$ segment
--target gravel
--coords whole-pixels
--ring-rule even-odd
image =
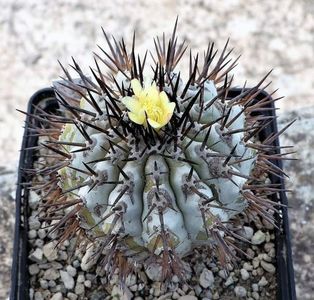
[[[199,282],[202,287],[206,289],[212,286],[214,282],[214,276],[212,272],[206,268],[204,268],[199,278]]]
[[[247,293],[247,290],[242,286],[236,286],[234,290],[235,294],[237,297],[242,298],[246,297]]]
[[[265,233],[264,233],[260,230],[259,230],[252,236],[251,241],[253,245],[259,245],[263,243],[264,241],[265,243],[266,237]]]
[[[75,282],[73,278],[70,274],[65,271],[60,270],[62,271],[60,271],[61,279],[62,281],[65,287],[65,288],[70,290],[74,288],[74,286]]]
[[[58,250],[56,246],[57,246],[57,242],[53,242],[55,241],[48,243],[43,246],[43,253],[47,260],[51,262],[51,261],[55,261],[58,257]]]

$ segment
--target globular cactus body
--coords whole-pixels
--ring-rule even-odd
[[[103,74],[96,60],[96,70],[92,70],[95,81],[84,75],[75,61],[73,66],[81,78],[81,84],[76,83],[64,68],[68,79],[63,83],[56,85],[56,92],[59,102],[66,112],[64,117],[47,116],[48,120],[60,130],[59,136],[43,145],[60,156],[61,163],[48,172],[48,176],[55,176],[52,181],[58,192],[53,201],[65,208],[66,216],[54,229],[64,228],[65,238],[79,231],[99,242],[101,252],[106,248],[110,258],[119,255],[126,261],[155,261],[161,263],[166,277],[175,273],[181,276],[180,259],[190,253],[195,247],[208,246],[217,250],[220,258],[227,261],[234,256],[232,244],[236,235],[232,229],[236,219],[245,214],[252,217],[259,215],[273,222],[272,216],[267,212],[274,207],[266,198],[270,191],[275,192],[276,188],[265,184],[265,175],[269,170],[281,176],[280,170],[276,169],[267,159],[265,150],[270,148],[257,141],[257,133],[267,125],[271,118],[251,115],[254,111],[272,101],[268,96],[257,104],[253,102],[265,78],[253,88],[243,90],[237,97],[229,99],[228,94],[232,81],[228,75],[237,62],[227,62],[230,52],[225,47],[214,67],[210,70],[215,54],[212,43],[205,54],[202,69],[198,64],[198,57],[190,59],[190,76],[184,81],[175,67],[185,51],[184,43],[178,46],[174,31],[167,48],[165,41],[156,43],[156,57],[151,71],[144,71],[145,59],[136,58],[133,47],[130,55],[126,50],[124,42],[112,44],[105,34],[112,54],[106,53],[107,60],[97,57],[109,67],[109,74]],[[70,234],[67,227],[76,229]],[[108,258],[106,264],[112,264]]]

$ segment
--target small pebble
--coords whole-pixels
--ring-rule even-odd
[[[75,294],[80,295],[84,294],[85,290],[84,284],[78,282],[75,287]]]
[[[56,286],[56,282],[54,280],[50,280],[48,283],[49,287],[53,288],[54,287]]]
[[[80,267],[80,261],[78,260],[74,260],[73,263],[73,267],[76,268]]]
[[[40,263],[43,261],[43,251],[41,249],[37,248],[36,248],[34,252],[29,255],[29,259],[35,262]]]
[[[30,230],[34,229],[36,230],[40,228],[41,224],[39,220],[38,221],[38,217],[32,216],[31,215],[28,219],[29,227]]]
[[[42,293],[40,291],[36,291],[38,292],[35,292],[34,297],[35,300],[44,300]]]
[[[260,289],[259,288],[258,284],[254,283],[253,285],[252,283],[252,289],[255,293],[256,292]]]
[[[264,276],[263,276],[258,283],[259,286],[263,287],[267,285],[268,283],[268,282]]]
[[[35,246],[41,249],[43,248],[44,242],[43,240],[39,238],[40,239],[36,239],[35,242]]]
[[[85,281],[85,278],[84,274],[79,274],[77,278],[77,282],[82,283]]]
[[[179,297],[178,300],[197,300],[197,297],[190,295],[186,295]]]
[[[40,198],[40,197],[36,192],[31,190],[29,193],[28,203],[31,209],[35,210],[39,202]]]
[[[60,273],[56,270],[52,268],[48,269],[44,272],[43,279],[50,280],[55,280],[60,277]]]
[[[251,240],[252,237],[254,232],[253,229],[253,228],[247,226],[243,226],[243,230],[241,232],[241,237],[242,235],[245,239],[250,240]]]
[[[54,261],[58,258],[58,254],[57,243],[55,242],[51,242],[49,243],[44,245],[43,248],[43,253],[45,257],[46,257],[48,261]]]
[[[234,283],[234,281],[232,277],[233,276],[229,276],[226,281],[225,284],[225,286],[229,286]]]
[[[71,276],[74,277],[76,276],[77,272],[76,268],[75,268],[70,265],[69,264],[66,268],[67,273]]]
[[[114,299],[119,298],[117,299],[125,300],[129,300],[133,299],[133,295],[130,290],[126,287],[123,290],[118,287],[115,285],[112,290],[111,295],[113,298]]]
[[[213,295],[213,300],[217,300],[220,299],[220,296],[218,292],[215,292]]]
[[[44,239],[46,235],[46,230],[44,229],[39,229],[38,232],[37,232],[40,239]]]
[[[38,274],[40,270],[37,264],[33,264],[29,265],[29,271],[30,275],[34,275]]]
[[[234,290],[235,293],[237,297],[243,298],[246,297],[247,293],[246,289],[242,286],[236,286]]]
[[[276,271],[276,269],[274,265],[270,263],[263,261],[261,261],[261,265],[264,270],[272,274],[274,274]]]
[[[59,293],[54,294],[52,298],[50,299],[53,300],[63,300],[63,297],[61,292],[57,292]]]
[[[258,230],[253,236],[251,240],[251,241],[253,245],[259,245],[263,243],[264,242],[265,242],[266,237],[265,233],[264,233],[260,230]]]
[[[51,291],[49,289],[45,289],[47,290],[42,291],[42,296],[43,294],[44,299],[51,299]]]
[[[85,287],[90,288],[92,285],[91,281],[89,280],[85,280],[84,283]]]
[[[274,243],[272,243],[268,242],[270,243],[265,243],[264,248],[267,253],[272,249],[274,248]]]
[[[78,298],[79,297],[75,294],[71,292],[67,293],[67,298],[69,298],[69,300],[77,300]]]
[[[252,271],[253,270],[253,266],[249,263],[245,262],[243,265],[243,268],[248,271]]]
[[[99,255],[95,255],[94,249],[94,245],[93,244],[89,244],[85,254],[84,255],[81,262],[81,267],[83,271],[87,271],[92,268],[95,264],[99,257]]]
[[[228,275],[227,271],[225,270],[219,270],[218,274],[221,278],[226,279],[227,279]]]
[[[255,257],[252,262],[254,269],[258,268],[259,264],[260,264],[260,260],[256,257]]]
[[[74,288],[74,284],[75,284],[73,277],[69,275],[71,274],[67,273],[69,272],[63,271],[61,269],[60,273],[62,282],[64,283],[65,288],[70,290]]]
[[[146,275],[153,281],[160,281],[162,278],[161,266],[156,264],[151,264],[147,267],[146,271]]]
[[[48,281],[43,279],[40,279],[39,283],[40,283],[41,288],[46,289],[48,289],[49,285],[48,286]]]
[[[68,255],[65,251],[59,251],[58,255],[58,259],[61,260],[65,261],[66,259],[67,261]]]
[[[241,268],[240,274],[241,272],[241,277],[244,281],[245,280],[249,279],[250,276],[247,270],[243,268],[242,270]]]
[[[29,231],[28,234],[28,238],[31,239],[35,239],[37,235],[37,231],[33,229]]]
[[[204,268],[199,278],[199,284],[204,288],[208,288],[212,286],[214,282],[214,277],[212,271],[211,271],[206,268]]]

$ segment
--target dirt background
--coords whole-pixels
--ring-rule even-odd
[[[235,70],[236,78],[234,83],[242,85],[247,78],[247,86],[253,85],[272,68],[274,69],[270,78],[273,83],[269,91],[279,87],[278,96],[287,96],[277,104],[280,108],[281,126],[293,118],[297,118],[298,122],[283,139],[284,143],[294,144],[298,150],[299,161],[285,164],[291,175],[288,185],[295,188],[295,192],[289,195],[293,237],[292,237],[296,274],[298,299],[314,299],[311,293],[314,289],[313,268],[314,261],[310,250],[313,246],[314,233],[313,192],[314,161],[310,151],[314,146],[314,69],[314,2],[310,0],[259,1],[255,0],[195,1],[180,0],[138,1],[98,1],[69,0],[43,1],[30,0],[26,1],[0,0],[0,181],[0,299],[6,299],[9,288],[9,278],[12,250],[14,215],[14,196],[17,165],[24,117],[14,109],[18,108],[25,110],[29,98],[38,89],[49,86],[61,73],[56,59],[65,64],[70,63],[71,56],[75,57],[87,72],[92,60],[92,51],[97,51],[96,44],[105,45],[101,27],[117,37],[125,37],[127,44],[131,42],[133,31],[137,31],[137,45],[140,52],[153,47],[152,37],[163,32],[170,35],[176,16],[179,16],[179,36],[187,40],[193,50],[203,51],[209,41],[215,41],[220,50],[229,36],[230,46],[235,48],[233,58],[242,53],[239,66]]]

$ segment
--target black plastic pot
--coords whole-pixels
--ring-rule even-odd
[[[16,300],[29,299],[29,289],[28,260],[29,251],[28,246],[28,218],[30,211],[28,204],[29,190],[22,184],[31,180],[23,170],[31,168],[35,159],[34,150],[30,150],[24,151],[24,149],[36,146],[38,138],[30,135],[30,128],[28,124],[35,122],[27,116],[19,163],[18,180],[16,195],[16,216],[14,246],[11,280],[11,287],[10,300]],[[276,215],[276,220],[280,225],[280,229],[275,231],[277,275],[277,300],[296,300],[294,274],[291,250],[289,226],[287,208],[283,206],[279,214]],[[35,93],[29,101],[27,113],[36,114],[37,107],[39,107],[47,112],[57,111],[58,105],[52,88],[45,88]],[[277,127],[276,118],[272,123],[260,133],[260,139],[263,140],[271,133],[277,133]],[[287,206],[288,204],[285,192],[281,191],[282,192],[272,195],[272,200],[283,204]],[[283,180],[270,174],[270,179],[272,183],[280,183],[283,190],[284,184]],[[231,89],[228,96],[231,98],[239,95],[241,89]],[[256,101],[263,99],[267,94],[263,91],[256,97]],[[265,115],[271,115],[275,116],[275,110],[261,112]],[[282,168],[282,161],[273,161],[278,167]],[[279,141],[277,138],[272,144],[279,147]],[[273,102],[267,106],[273,108]]]

